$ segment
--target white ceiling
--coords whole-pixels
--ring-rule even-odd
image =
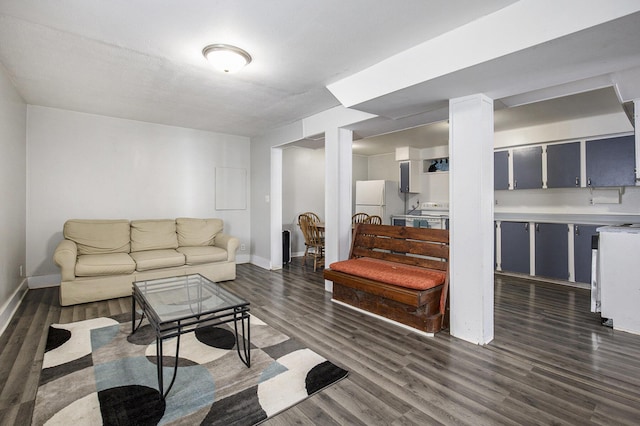
[[[408,49],[518,2],[513,0],[405,0],[398,2],[379,0],[271,0],[184,0],[171,2],[152,0],[0,0],[0,61],[27,103],[89,113],[253,137],[341,104],[326,87]],[[515,106],[616,85],[618,92],[613,107],[620,109],[621,87],[631,92],[640,86],[640,12],[480,64],[353,106],[353,108],[381,115],[352,128],[358,137],[367,137],[441,121],[447,117],[447,98],[483,92],[496,100],[496,127],[531,125],[547,120],[560,120],[579,111],[584,115],[611,108],[613,89],[593,92],[588,99],[572,97],[518,111]],[[253,62],[238,74],[218,74],[204,60],[201,49],[211,43],[228,43],[244,48],[253,56]],[[588,102],[590,110],[578,109]],[[563,3],[545,2],[561,8]]]
[[[325,86],[374,64],[392,55],[510,4],[515,0],[454,0],[440,1],[404,0],[400,2],[363,0],[276,0],[183,0],[170,2],[154,0],[1,0],[0,5],[0,60],[27,103],[71,110],[246,136],[258,135],[340,104]],[[253,62],[240,73],[231,75],[216,73],[206,62],[201,52],[205,46],[214,42],[238,45],[252,54]]]

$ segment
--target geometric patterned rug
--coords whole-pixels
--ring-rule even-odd
[[[159,399],[155,350],[155,337],[149,325],[144,323],[131,337],[130,313],[114,317],[94,319],[50,326],[33,416],[33,425],[218,425],[250,425],[259,423],[279,413],[347,376],[347,372],[251,315],[251,368],[247,367],[238,356],[232,329],[226,324],[214,327],[204,327],[181,336],[179,365],[175,383],[164,401]],[[166,387],[173,375],[175,339],[165,339],[163,375]]]

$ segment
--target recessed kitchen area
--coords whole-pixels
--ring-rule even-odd
[[[498,273],[522,275],[537,279],[590,289],[599,271],[594,268],[592,238],[600,227],[640,223],[640,188],[635,185],[635,166],[638,149],[634,131],[633,106],[620,104],[613,88],[610,87],[541,102],[508,108],[496,100],[494,146],[495,186],[494,199],[495,239],[495,268]],[[355,214],[357,197],[356,181],[378,180],[396,182],[398,191],[385,196],[394,198],[394,211],[387,209],[390,224],[420,227],[448,227],[449,175],[455,167],[455,158],[449,158],[448,124],[446,120],[436,123],[354,140],[353,145],[353,210]],[[285,164],[298,161],[295,169],[317,170],[309,176],[320,181],[324,163],[323,150],[296,147],[284,155]],[[294,210],[283,199],[283,219],[289,216],[289,227],[295,235]],[[308,179],[295,197],[299,202],[309,191]],[[304,156],[316,158],[313,165],[298,162]],[[315,210],[324,211],[322,200],[314,197]],[[300,242],[292,241],[292,252],[300,251]],[[599,309],[602,301],[594,299],[594,310]],[[292,184],[285,176],[285,187]]]

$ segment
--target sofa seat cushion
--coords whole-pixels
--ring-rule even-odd
[[[174,249],[178,247],[178,240],[176,232],[176,225],[175,220],[135,220],[131,222],[131,252],[168,249]]]
[[[417,290],[424,290],[435,287],[444,283],[446,276],[445,271],[437,271],[415,266],[371,258],[363,257],[336,262],[330,265],[331,270],[337,271],[373,280]]]
[[[83,277],[128,274],[135,272],[136,265],[133,259],[127,253],[110,253],[112,254],[86,255],[82,255],[78,256],[75,268],[75,275]]]
[[[186,218],[176,218],[176,225],[179,247],[210,246],[214,245],[215,237],[217,234],[223,230],[223,219],[208,219]]]
[[[132,252],[131,256],[135,261],[137,271],[144,271],[154,269],[181,266],[185,264],[185,257],[183,254],[171,249],[166,249],[162,250],[152,250],[136,252]]]
[[[212,246],[196,246],[194,247],[180,247],[176,250],[186,256],[186,265],[191,265],[214,262],[221,261],[226,261],[228,257],[227,251],[221,248]]]
[[[64,238],[72,241],[77,244],[77,253],[80,255],[88,255],[112,253],[129,253],[130,249],[130,224],[128,220],[93,220],[71,219],[64,224],[63,233]]]

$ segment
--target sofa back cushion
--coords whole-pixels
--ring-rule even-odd
[[[178,218],[176,221],[179,247],[194,246],[207,246],[214,245],[215,236],[223,230],[223,219],[206,219],[184,218]]]
[[[78,250],[77,255],[86,255],[112,253],[129,253],[130,249],[130,224],[128,220],[89,220],[73,219],[67,221],[64,225],[63,232],[64,238],[76,242]]]
[[[131,251],[134,252],[150,250],[170,249],[174,249],[178,247],[178,241],[176,233],[176,224],[174,220],[136,220],[131,222]]]

